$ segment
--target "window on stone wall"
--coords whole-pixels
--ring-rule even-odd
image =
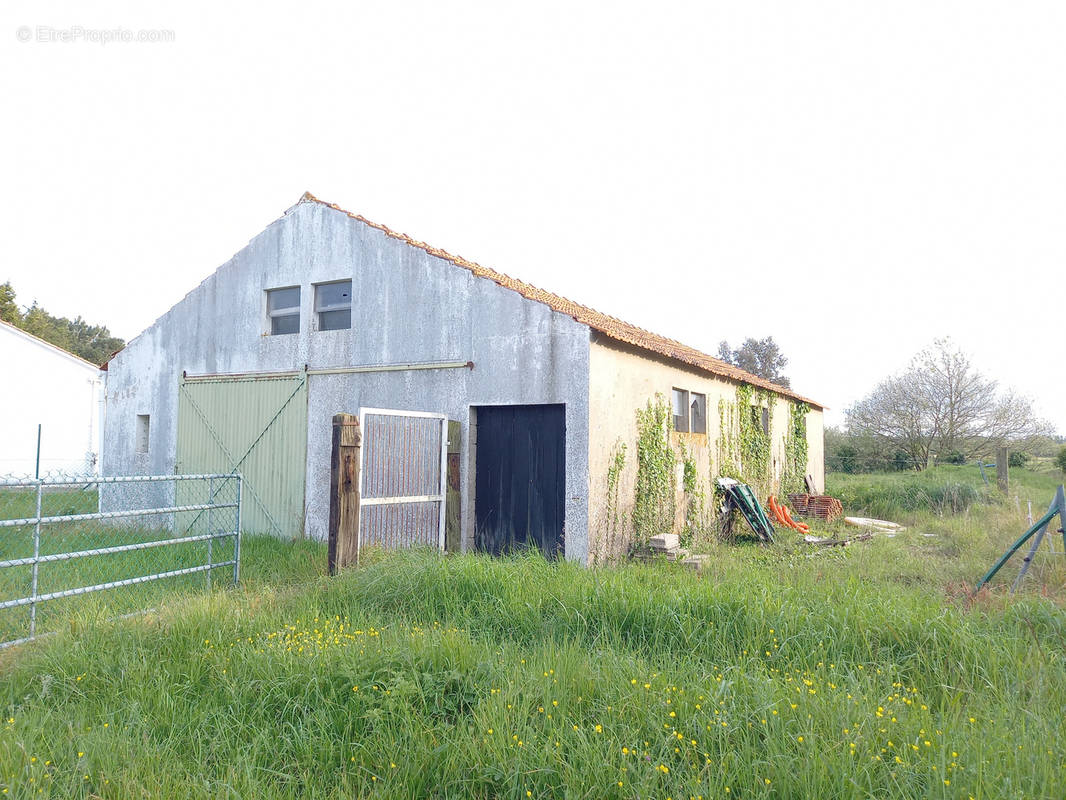
[[[150,436],[150,415],[146,414],[138,414],[136,417],[136,452],[140,454],[145,454],[149,452]]]
[[[706,405],[706,395],[694,392],[690,394],[690,401],[689,405],[690,413],[690,432],[703,434],[707,433]]]
[[[267,312],[271,335],[296,334],[300,329],[300,286],[267,290]]]
[[[322,331],[347,329],[351,328],[352,282],[348,280],[315,285],[315,311],[317,318],[317,329]]]

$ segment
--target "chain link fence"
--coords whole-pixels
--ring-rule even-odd
[[[209,589],[214,585],[233,585],[239,580],[241,478],[237,475],[191,475],[108,477],[79,477],[51,473],[40,479],[0,479],[0,648],[61,629],[145,610],[177,596]]]

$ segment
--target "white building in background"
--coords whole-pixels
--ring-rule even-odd
[[[0,477],[33,477],[37,466],[38,428],[40,424],[40,472],[42,476],[59,473],[78,475],[98,473],[105,390],[105,374],[99,367],[14,326],[0,320],[0,363],[5,377],[0,381]]]

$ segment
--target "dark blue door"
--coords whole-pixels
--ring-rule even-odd
[[[565,479],[565,405],[519,405],[515,406],[483,406],[476,409],[477,428],[475,502],[476,548],[496,555],[525,547],[538,547],[547,558],[554,558],[563,553],[563,538]]]

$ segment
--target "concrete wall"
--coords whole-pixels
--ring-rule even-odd
[[[107,422],[103,462],[106,474],[171,474],[175,465],[178,382],[181,374],[257,372],[437,361],[474,361],[475,368],[309,376],[306,511],[305,534],[320,539],[327,535],[331,417],[335,412],[357,412],[360,407],[380,407],[443,413],[462,424],[463,540],[473,541],[473,513],[469,446],[471,405],[565,403],[567,431],[566,556],[584,563],[587,550],[589,328],[563,315],[321,204],[303,201],[265,230],[123,350],[109,365]],[[350,278],[353,282],[352,329],[340,331],[314,331],[312,284]],[[270,336],[265,307],[265,289],[297,285],[301,286],[301,331],[296,335]],[[151,439],[147,455],[135,454],[136,415],[151,414]]]
[[[719,400],[735,404],[737,384],[645,351],[594,334],[589,357],[590,391],[589,467],[591,479],[589,501],[590,561],[610,560],[624,554],[632,541],[633,529],[631,518],[634,504],[637,467],[637,436],[636,413],[659,393],[669,404],[673,387],[707,395],[707,433],[671,433],[675,450],[683,443],[695,463],[708,508],[713,495],[712,480],[720,475],[718,460],[720,431]],[[771,412],[772,462],[775,482],[780,479],[785,457],[785,433],[789,419],[789,400],[777,397]],[[819,483],[819,491],[824,488],[822,411],[814,408],[807,416],[808,450],[808,470]],[[616,499],[609,501],[608,470],[621,445],[625,445],[625,463],[616,486]],[[681,463],[677,470],[678,506],[674,530],[678,533],[684,522],[684,499],[681,491]]]
[[[14,327],[0,321],[0,362],[16,384],[0,393],[0,476],[34,477],[36,464],[38,423],[41,427],[41,476],[51,474],[82,475],[96,473],[100,449],[102,404],[104,383],[103,374],[97,367]]]

